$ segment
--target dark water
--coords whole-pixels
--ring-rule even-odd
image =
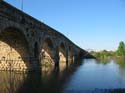
[[[27,73],[13,72],[0,72],[0,93],[111,93],[125,93],[125,61],[120,59],[116,60],[104,61],[98,61],[94,59],[85,59],[81,61],[76,62],[78,63],[73,63],[67,67],[63,66],[63,70],[62,68],[58,69],[51,68],[49,67],[43,68],[43,69],[42,73],[36,72],[25,74]]]

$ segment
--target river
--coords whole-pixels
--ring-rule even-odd
[[[11,72],[1,71],[0,74],[0,93],[111,93],[109,92],[113,93],[115,90],[115,93],[124,93],[125,87],[125,61],[123,60],[111,60],[107,61],[105,60],[101,61],[93,59],[84,59],[81,61],[76,62],[78,63],[73,63],[69,66],[62,70],[63,69],[56,69],[56,70],[52,68],[46,69],[39,74],[34,72],[29,74],[18,72]]]

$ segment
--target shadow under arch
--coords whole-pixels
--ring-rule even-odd
[[[41,53],[42,54],[41,57],[41,61],[42,67],[45,66],[50,66],[54,65],[54,45],[52,39],[50,37],[46,37],[43,42]]]
[[[24,63],[25,64],[19,65],[22,66],[26,65],[25,66],[25,68],[21,67],[18,68],[16,67],[19,71],[19,69],[22,70],[29,70],[29,46],[26,38],[23,32],[21,32],[23,31],[15,27],[8,27],[4,29],[0,32],[0,46],[1,50],[0,48],[1,52],[0,53],[1,53],[0,57],[1,57],[0,59],[3,60],[7,60],[6,62],[12,61],[11,62],[17,61],[21,60],[20,61]],[[9,53],[9,57],[8,59],[8,55]],[[1,45],[4,44],[3,46]]]

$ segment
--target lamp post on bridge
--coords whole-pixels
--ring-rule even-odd
[[[21,9],[23,12],[23,0],[22,0],[21,5]]]

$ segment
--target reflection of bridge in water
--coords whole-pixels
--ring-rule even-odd
[[[1,58],[0,65],[0,70],[6,70],[23,71],[32,70],[41,69],[41,63],[43,63],[44,58],[46,58],[47,57],[50,62],[50,63],[44,63],[50,65],[51,62],[56,67],[58,67],[62,60],[63,61],[64,61],[66,65],[67,65],[77,59],[90,56],[88,53],[79,47],[77,46],[62,34],[45,24],[37,20],[21,11],[17,9],[3,1],[0,1],[0,60]]]
[[[50,92],[55,93],[62,93],[63,91],[64,84],[66,83],[68,79],[72,76],[73,72],[77,71],[76,70],[76,68],[78,68],[81,62],[79,61],[72,63],[69,67],[63,68],[63,70],[52,68],[47,69],[45,72],[44,68],[41,74],[39,72],[31,73],[33,72],[27,73],[20,72],[4,71],[0,72],[1,75],[0,80],[0,85],[1,83],[0,89],[0,93],[52,93]],[[77,62],[78,62],[80,63],[78,64]]]

